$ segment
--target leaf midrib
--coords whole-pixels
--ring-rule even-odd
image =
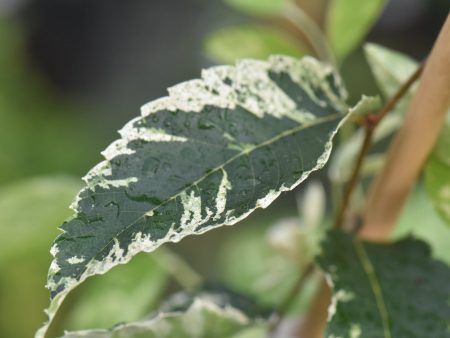
[[[279,140],[292,135],[304,129],[316,126],[323,123],[331,121],[340,117],[344,117],[346,116],[339,112],[320,118],[315,118],[310,124],[306,123],[285,131],[251,148],[237,154],[222,164],[216,167],[186,187],[176,194],[168,198],[153,208],[145,212],[134,221],[125,227],[108,241],[89,261],[85,266],[85,267],[105,251],[106,248],[118,237],[124,232],[141,220],[144,215],[148,213],[156,210],[160,207],[174,200],[187,190],[197,185],[212,174],[222,169],[227,165],[242,156],[247,155],[258,149],[276,142]],[[78,280],[83,275],[87,268],[84,268],[81,273],[79,273],[74,277]]]
[[[383,329],[383,334],[384,338],[392,338],[390,326],[389,314],[385,303],[381,287],[373,265],[361,241],[357,240],[353,240],[353,245],[358,258],[359,259],[364,271],[366,274],[376,302],[377,308],[381,318]]]

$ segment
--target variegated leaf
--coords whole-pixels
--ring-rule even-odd
[[[390,244],[379,244],[363,242],[339,231],[332,231],[323,246],[323,252],[318,259],[318,263],[324,271],[333,290],[333,296],[329,311],[329,320],[325,337],[331,338],[378,337],[388,338],[405,337],[450,337],[450,282],[450,268],[445,264],[430,257],[430,249],[424,242],[409,238]]]
[[[265,338],[268,327],[266,313],[257,313],[254,303],[250,303],[245,299],[240,299],[236,302],[224,293],[203,293],[193,297],[181,293],[176,295],[157,312],[151,315],[147,319],[135,322],[120,324],[108,330],[88,330],[73,332],[68,332],[61,338],[175,338],[209,338],[213,337],[232,338],[251,330],[258,333],[251,337]]]
[[[291,190],[299,184],[313,171],[322,167],[328,159],[332,147],[331,139],[346,117],[345,92],[340,79],[331,67],[310,58],[300,60],[276,55],[265,62],[248,60],[239,62],[235,67],[227,66],[215,67],[204,71],[201,79],[193,80],[169,89],[169,96],[152,102],[143,107],[141,116],[129,122],[120,132],[122,138],[110,145],[103,153],[106,159],[90,171],[84,178],[87,187],[81,191],[72,206],[76,214],[62,226],[63,233],[57,238],[51,251],[55,258],[49,272],[48,284],[52,299],[48,315],[52,318],[66,294],[89,276],[104,273],[116,265],[126,263],[138,252],[151,252],[165,242],[177,242],[187,235],[203,233],[219,226],[235,224],[259,207],[265,208],[284,191]],[[36,336],[42,336],[45,326]]]

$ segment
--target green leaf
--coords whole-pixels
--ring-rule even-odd
[[[70,215],[70,211],[67,207],[68,202],[81,186],[80,180],[67,176],[44,176],[19,181],[5,186],[0,189],[0,232],[0,266],[7,263],[14,256],[26,255],[32,252],[38,252],[45,248],[51,240],[59,232],[51,225],[56,222],[60,222]]]
[[[380,90],[384,97],[388,99],[394,95],[405,81],[408,79],[418,66],[417,62],[407,56],[397,52],[375,44],[366,44],[364,48],[367,60]],[[346,182],[352,170],[355,160],[363,141],[364,135],[363,131],[358,131],[346,142],[341,144],[335,152],[330,169],[330,178],[333,182],[340,183]],[[396,131],[401,125],[403,121],[403,115],[414,91],[416,87],[414,85],[409,91],[397,104],[394,111],[390,113],[381,121],[379,126],[375,129],[374,142],[378,142],[385,139]],[[372,169],[378,169],[384,158],[385,154],[377,154],[376,160],[368,164],[373,167],[367,172],[374,173]],[[365,102],[361,100],[361,105]]]
[[[364,130],[361,129],[356,132],[345,142],[341,143],[335,151],[329,170],[329,176],[332,182],[341,184],[346,182],[349,178],[353,169],[355,161],[362,146],[364,138]],[[376,113],[381,107],[381,99],[377,96],[371,97],[363,95],[358,104],[349,111],[353,117],[363,117],[371,113]],[[397,128],[400,123],[399,119],[388,115],[375,130],[372,143],[376,143],[383,139],[391,133],[394,128]],[[372,173],[373,166],[374,162],[378,164],[380,159],[372,157],[363,163],[362,173],[363,175]]]
[[[379,89],[386,99],[390,98],[396,93],[403,83],[405,83],[418,67],[418,63],[414,60],[406,55],[379,45],[369,43],[364,46],[366,57]],[[406,106],[411,99],[412,94],[416,88],[414,85],[403,98],[396,105],[395,111],[403,114],[406,109]]]
[[[90,171],[84,178],[87,185],[78,195],[72,206],[76,213],[60,228],[64,231],[56,240],[51,251],[55,258],[50,268],[48,282],[52,300],[48,313],[51,319],[67,293],[90,276],[104,273],[118,264],[125,264],[138,252],[151,252],[165,242],[177,242],[187,235],[200,234],[220,226],[235,224],[259,207],[265,208],[284,191],[291,190],[326,163],[332,148],[331,140],[346,117],[345,92],[338,77],[331,67],[310,58],[299,60],[277,55],[266,62],[247,60],[238,63],[236,67],[227,66],[215,67],[203,72],[202,79],[186,82],[170,89],[169,96],[149,103],[142,108],[142,116],[131,121],[120,131],[122,138],[109,146],[103,153],[106,159]],[[41,338],[46,329],[45,325],[36,335]]]
[[[66,176],[46,176],[21,180],[1,187],[0,194],[0,312],[8,315],[0,316],[0,337],[31,337],[36,329],[45,318],[41,310],[48,303],[48,294],[46,290],[36,286],[44,284],[46,279],[46,270],[50,262],[51,258],[47,251],[49,245],[58,232],[54,225],[61,222],[70,215],[71,211],[66,207],[74,195],[81,187],[81,180]],[[23,318],[27,319],[25,324]]]
[[[250,294],[263,304],[274,307],[278,306],[289,293],[299,276],[304,270],[308,263],[312,261],[318,247],[319,230],[306,228],[299,218],[280,219],[268,228],[267,219],[258,219],[253,222],[249,221],[226,239],[220,252],[218,266],[221,280],[237,290]],[[292,307],[292,311],[297,311],[305,310],[309,299],[313,292],[317,281],[312,277]]]
[[[280,15],[285,8],[289,0],[224,0],[228,5],[234,8],[247,14],[261,16],[273,16]]]
[[[66,333],[63,338],[75,338],[79,337],[92,338],[162,338],[166,337],[189,338],[208,338],[213,337],[230,338],[241,337],[264,338],[267,333],[267,327],[265,315],[255,313],[254,304],[244,299],[235,300],[224,293],[203,293],[191,298],[184,294],[177,294],[157,312],[142,321],[120,324],[108,330],[97,330],[73,332]],[[253,332],[249,337],[249,330]]]
[[[443,262],[431,260],[429,247],[421,241],[409,238],[392,244],[377,244],[359,241],[342,232],[332,231],[323,246],[323,253],[317,261],[326,274],[333,288],[333,297],[329,312],[331,316],[326,332],[326,337],[382,337],[386,338],[405,337],[450,337],[449,325],[450,321],[450,269]]]
[[[260,25],[241,25],[223,29],[212,34],[207,38],[205,46],[208,55],[215,60],[223,63],[234,64],[236,60],[245,58],[266,59],[273,54],[282,54],[297,57],[304,55],[305,48],[299,49],[299,42],[287,35],[271,27]]]
[[[343,60],[361,41],[366,35],[374,23],[384,7],[386,0],[373,0],[369,1],[351,0],[332,0],[327,17],[326,28],[327,34],[334,50],[339,60]]]
[[[444,221],[450,226],[450,116],[449,114],[447,120],[443,127],[434,149],[425,166],[425,183],[426,189],[436,209]]]
[[[395,227],[394,238],[398,239],[406,236],[411,235],[428,243],[432,250],[432,256],[437,259],[441,260],[450,265],[450,231],[448,231],[447,225],[440,216],[436,212],[423,187],[419,186],[409,197],[405,206],[402,211],[401,215]]]

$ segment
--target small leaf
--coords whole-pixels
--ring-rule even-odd
[[[289,0],[224,0],[229,6],[234,8],[247,14],[261,16],[273,16],[280,15],[285,8]]]
[[[354,0],[332,0],[327,18],[326,27],[327,34],[339,60],[343,60],[361,41],[366,35],[380,14],[385,5],[386,0],[372,0],[368,1]]]
[[[365,45],[364,49],[366,57],[377,84],[382,93],[386,99],[391,98],[396,93],[403,83],[405,83],[418,67],[418,63],[411,58],[401,53],[376,44],[369,43]],[[411,99],[412,94],[416,88],[414,85],[403,98],[396,105],[395,111],[403,114],[406,109],[406,106]]]
[[[346,182],[349,178],[353,169],[355,161],[362,146],[364,138],[364,130],[361,129],[356,132],[345,142],[341,143],[335,151],[329,170],[329,177],[332,182],[341,184]],[[360,118],[365,116],[368,114],[377,112],[381,107],[381,101],[378,96],[370,97],[364,95],[357,105],[350,110],[351,117]],[[397,116],[387,115],[375,130],[373,138],[373,143],[376,143],[388,136],[393,130],[397,129],[401,122],[401,121]],[[364,162],[363,174],[369,172],[370,172]],[[373,159],[372,162],[368,164],[369,168],[373,163]]]
[[[397,223],[395,227],[394,238],[399,239],[406,236],[413,236],[418,239],[422,240],[429,244],[432,250],[432,256],[437,259],[441,260],[450,265],[450,232],[444,220],[438,215],[426,193],[424,188],[419,186],[409,197],[404,207]]]
[[[0,337],[32,337],[35,330],[45,318],[41,310],[48,303],[48,294],[46,290],[37,286],[44,284],[46,279],[46,270],[50,262],[51,258],[47,251],[49,244],[58,233],[57,229],[53,225],[61,222],[70,215],[67,205],[81,186],[80,180],[67,176],[44,176],[24,179],[1,187],[0,194],[0,312],[6,315],[0,321]],[[26,317],[26,324],[22,321]]]
[[[66,207],[72,196],[81,186],[80,180],[67,176],[43,176],[23,180],[3,186],[0,190],[0,266],[9,261],[11,257],[30,254],[32,252],[40,252],[57,233],[51,223],[62,221],[70,215],[70,211]]]
[[[367,96],[363,95],[357,105],[352,108],[350,112],[354,118],[358,118],[367,116],[367,115],[376,113],[382,106],[382,103],[380,97],[376,96]]]
[[[182,338],[209,338],[213,337],[232,338],[239,334],[248,334],[248,330],[253,330],[253,338],[264,338],[267,333],[265,314],[257,314],[253,304],[244,299],[234,299],[225,294],[202,293],[192,298],[184,294],[177,294],[156,313],[152,314],[149,318],[142,321],[120,324],[108,330],[96,330],[73,332],[66,333],[62,338],[76,338],[80,337],[91,338],[145,338],[169,338],[173,337]]]
[[[425,243],[411,238],[402,240],[392,244],[378,244],[363,242],[341,232],[332,231],[323,246],[323,253],[318,259],[319,264],[328,277],[333,289],[333,296],[329,311],[331,316],[326,331],[326,337],[340,337],[344,338],[359,337],[382,337],[386,338],[405,337],[450,337],[449,325],[450,321],[450,268],[443,263],[431,259],[429,249]]]
[[[426,189],[436,209],[445,222],[450,226],[450,115],[449,115],[446,122],[443,127],[434,149],[425,166],[425,183]]]
[[[367,59],[380,90],[387,100],[391,98],[416,69],[418,65],[414,60],[402,54],[374,44],[365,44],[365,51]],[[363,143],[364,135],[362,131],[358,131],[346,142],[341,144],[335,152],[330,168],[329,174],[332,181],[336,183],[345,183],[349,177],[356,157]],[[380,123],[375,130],[374,139],[375,143],[380,141],[393,134],[401,125],[403,121],[403,114],[415,88],[414,85],[405,96],[397,104],[394,111],[388,114]],[[373,163],[369,164],[376,164],[371,169],[377,169],[379,164],[384,160],[384,154],[379,154]],[[373,174],[373,170],[368,171]]]
[[[200,234],[223,225],[233,225],[259,207],[265,208],[284,191],[291,190],[326,163],[332,148],[331,140],[346,117],[345,92],[340,80],[332,68],[311,58],[299,60],[277,55],[266,62],[247,60],[238,63],[236,67],[227,66],[215,67],[203,72],[202,79],[186,82],[170,89],[169,96],[149,103],[142,108],[142,116],[130,121],[120,132],[122,137],[109,146],[103,153],[106,159],[91,170],[84,179],[87,185],[78,195],[72,206],[76,214],[61,227],[63,232],[56,240],[51,251],[55,258],[50,268],[48,282],[52,300],[48,314],[51,319],[68,292],[90,276],[104,273],[118,264],[125,264],[136,254],[143,251],[151,252],[165,242],[177,242],[187,235]],[[48,322],[36,335],[41,338],[47,328]]]
[[[298,48],[300,42],[281,32],[274,28],[261,25],[243,25],[239,26],[235,26],[223,29],[212,34],[208,37],[205,47],[207,52],[210,57],[219,62],[230,64],[234,64],[236,60],[245,58],[266,59],[273,54],[282,54],[297,57],[304,55],[306,48]]]

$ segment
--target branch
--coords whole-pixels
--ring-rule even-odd
[[[394,108],[399,101],[408,91],[414,83],[420,76],[424,67],[424,62],[417,69],[399,89],[396,93],[380,110],[376,115],[370,115],[365,118],[363,122],[365,130],[364,140],[348,183],[343,197],[343,201],[336,218],[335,225],[334,223],[335,228],[342,228],[344,224],[346,214],[347,214],[353,192],[356,187],[359,180],[360,173],[364,160],[370,149],[372,143],[373,133],[376,127],[387,114],[389,112]]]
[[[359,235],[363,238],[376,241],[387,241],[390,236],[402,207],[412,187],[416,181],[422,167],[438,136],[450,105],[450,14],[441,31],[423,71],[423,75],[418,88],[412,99],[405,116],[405,120],[402,127],[390,147],[386,163],[381,173],[372,185],[366,205],[366,209],[363,218],[363,225]]]
[[[362,229],[359,233],[360,237],[371,240],[387,240],[392,230],[394,223],[411,187],[416,180],[424,161],[435,143],[450,104],[450,14],[440,33],[426,65],[422,65],[385,106],[380,111],[378,115],[366,118],[365,123],[366,136],[346,191],[335,225],[338,229],[342,226],[354,188],[358,179],[362,162],[370,147],[373,129],[394,106],[423,71],[423,76],[418,89],[413,98],[407,111],[405,121],[391,147],[386,164],[381,174],[376,180],[371,189],[364,216]],[[316,338],[323,337],[330,294],[323,285],[315,297],[297,336],[304,338]]]

